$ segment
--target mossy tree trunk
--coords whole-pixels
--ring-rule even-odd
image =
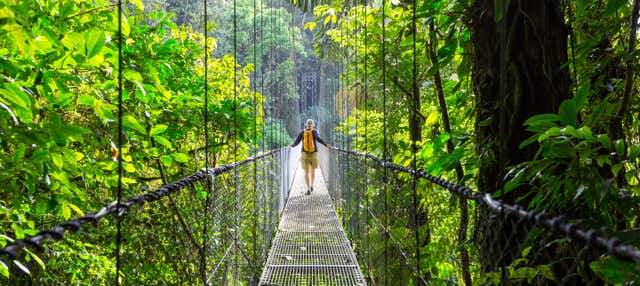
[[[541,1],[516,0],[504,1],[507,7],[493,7],[503,2],[492,0],[476,0],[469,11],[475,62],[473,80],[476,103],[476,151],[479,157],[478,191],[489,193],[500,192],[506,167],[532,159],[537,149],[536,144],[520,150],[519,144],[533,134],[523,128],[524,121],[533,115],[544,113],[556,113],[561,102],[570,97],[570,77],[566,65],[568,32],[565,26],[560,1],[545,0]],[[478,211],[477,233],[483,272],[498,271],[519,256],[521,243],[528,231],[528,226],[503,219],[482,208]],[[502,198],[505,202],[514,203],[515,199],[532,190],[525,186],[510,193]]]

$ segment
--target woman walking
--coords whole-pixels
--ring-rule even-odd
[[[308,119],[303,130],[298,135],[294,142],[289,146],[293,148],[303,141],[301,160],[302,167],[305,173],[305,182],[307,186],[307,190],[306,194],[309,195],[313,192],[313,185],[315,177],[315,170],[318,166],[317,151],[317,143],[322,143],[326,148],[331,148],[330,144],[325,143],[323,139],[319,136],[317,131],[314,128],[314,122],[312,119]]]

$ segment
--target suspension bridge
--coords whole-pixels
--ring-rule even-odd
[[[417,263],[416,245],[408,234],[399,235],[388,228],[398,221],[416,230],[415,222],[409,220],[411,210],[400,211],[401,199],[386,197],[379,191],[372,193],[366,184],[374,184],[388,191],[398,187],[402,174],[437,185],[453,196],[476,203],[514,223],[527,223],[538,227],[558,237],[566,237],[584,249],[596,250],[626,261],[640,262],[640,252],[635,248],[621,243],[618,239],[601,236],[596,229],[584,229],[559,217],[550,217],[545,214],[496,201],[488,194],[482,194],[432,175],[386,161],[369,154],[339,149],[325,150],[313,193],[306,196],[301,171],[297,171],[299,151],[286,148],[271,151],[242,161],[200,171],[152,191],[130,197],[119,203],[114,201],[95,213],[73,219],[29,237],[15,241],[0,249],[0,254],[24,267],[21,262],[28,249],[44,252],[51,241],[61,240],[71,232],[91,233],[91,226],[100,228],[100,221],[112,216],[123,219],[123,231],[133,234],[143,228],[153,231],[153,237],[128,237],[142,243],[138,249],[121,249],[122,266],[120,275],[123,284],[154,284],[153,280],[137,280],[136,264],[151,250],[162,253],[167,247],[176,254],[192,253],[192,257],[182,257],[169,263],[178,268],[188,260],[203,263],[203,269],[182,269],[183,276],[174,283],[224,285],[236,283],[259,285],[363,285],[375,284],[397,285],[449,283],[461,278],[451,271],[449,280],[430,280],[430,274]],[[208,184],[215,194],[209,202],[208,211],[209,231],[214,233],[198,237],[195,221],[189,221],[178,202],[182,197],[193,204],[192,191]],[[164,202],[173,206],[161,205],[158,213],[152,210],[156,218],[176,221],[175,229],[169,233],[153,228],[149,221],[141,218],[146,205]],[[559,282],[573,281],[549,272],[546,279]],[[496,246],[496,255],[504,255],[509,251]],[[165,235],[173,241],[168,245],[159,238]],[[375,178],[381,171],[388,172],[387,178]],[[244,209],[249,200],[254,209]],[[464,266],[456,262],[456,269]],[[170,214],[163,214],[165,207]],[[392,273],[404,273],[400,277]]]
[[[172,145],[150,126],[142,127],[135,118],[127,116],[125,77],[136,91],[131,92],[144,100],[149,87],[139,83],[132,63],[129,72],[121,58],[124,50],[123,3],[117,1],[118,44],[117,106],[106,108],[114,111],[117,124],[113,153],[115,178],[105,179],[117,193],[100,208],[63,222],[43,222],[43,229],[16,237],[3,237],[7,242],[0,250],[0,261],[11,273],[9,283],[17,285],[35,285],[45,276],[58,285],[69,284],[64,279],[94,268],[107,268],[107,276],[95,281],[95,285],[355,285],[459,285],[510,284],[512,280],[529,285],[602,285],[585,263],[604,256],[624,266],[640,264],[640,251],[605,229],[583,224],[580,219],[551,214],[503,201],[495,194],[483,193],[418,168],[414,150],[408,167],[393,161],[389,148],[387,109],[385,19],[382,23],[382,85],[378,93],[382,98],[382,130],[365,130],[364,144],[356,142],[347,129],[340,135],[331,128],[354,108],[344,90],[361,84],[364,96],[358,105],[368,107],[367,69],[354,71],[363,81],[320,77],[326,71],[300,76],[305,89],[298,109],[316,108],[312,116],[328,123],[323,130],[339,147],[319,150],[320,163],[312,193],[307,195],[300,164],[300,150],[287,147],[286,126],[269,125],[278,131],[258,130],[264,112],[283,117],[277,107],[260,101],[257,90],[285,102],[285,96],[277,91],[295,81],[292,75],[287,84],[275,79],[265,87],[265,74],[277,75],[273,66],[279,54],[274,51],[277,21],[287,21],[284,7],[294,8],[288,1],[268,19],[253,17],[251,36],[254,46],[259,29],[272,28],[270,52],[262,56],[267,68],[252,74],[251,85],[244,87],[253,98],[240,104],[238,67],[234,67],[231,77],[234,85],[224,90],[233,96],[211,110],[211,83],[192,93],[203,94],[196,102],[202,110],[202,122],[195,123],[198,134],[187,139],[205,141],[185,158],[150,155],[163,183],[150,190],[128,190],[123,175],[131,160],[123,157],[128,128],[152,138],[144,148]],[[216,121],[229,121],[230,130],[218,130],[230,163],[216,164],[212,141]],[[341,100],[327,104],[334,114],[323,118],[318,106],[327,99],[318,95],[324,80],[338,82],[329,93],[342,94]],[[176,158],[201,167],[195,170],[179,169],[176,181],[168,181],[163,164]],[[477,217],[482,212],[500,231],[479,228],[469,231],[469,212]],[[205,83],[210,82],[210,42],[204,41],[202,76]],[[233,0],[233,55],[237,58],[237,9]],[[379,133],[382,152],[373,151],[367,138],[372,133]],[[67,269],[68,259],[77,259],[86,265],[85,269]],[[417,88],[415,55],[416,42],[413,32],[413,85]],[[204,36],[209,33],[207,4],[204,0]],[[351,122],[356,128],[367,128],[369,122]],[[89,255],[98,246],[108,255]],[[50,259],[54,267],[44,268],[42,259]],[[363,0],[363,22],[370,3]],[[238,114],[246,106],[252,106],[251,114]],[[252,50],[254,66],[259,59],[255,46]],[[298,110],[291,122],[300,121],[302,111]],[[264,9],[254,1],[252,13]],[[222,116],[227,103],[232,117]],[[239,159],[238,150],[244,150],[249,157]],[[71,253],[75,257],[61,257],[58,253]],[[239,130],[242,123],[254,130]],[[382,0],[382,19],[387,14]],[[90,103],[99,106],[105,102],[97,100]],[[488,253],[493,264],[485,262]],[[258,139],[259,132],[269,139]],[[332,71],[343,72],[343,66]]]

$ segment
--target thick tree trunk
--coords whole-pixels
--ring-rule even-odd
[[[496,20],[494,2],[498,5],[503,1],[487,0],[476,0],[471,8],[471,27],[475,61],[473,79],[477,107],[476,130],[476,148],[479,158],[478,188],[480,192],[495,193],[500,191],[505,167],[532,159],[537,147],[532,145],[524,149],[519,149],[518,145],[532,135],[523,128],[524,121],[533,115],[544,113],[556,113],[561,102],[570,97],[570,78],[565,64],[567,60],[567,30],[564,24],[560,1],[545,0],[539,1],[517,0],[506,1],[508,6],[504,15],[505,24]],[[527,233],[527,227],[491,214],[488,210],[481,208],[478,215],[477,232],[483,272],[497,271],[506,266],[520,253],[520,243]],[[509,203],[514,203],[516,198],[530,191],[526,186],[510,193],[501,199]]]

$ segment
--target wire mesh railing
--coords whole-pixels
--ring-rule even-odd
[[[640,265],[640,255],[633,238],[618,237],[605,229],[595,229],[583,219],[555,214],[548,214],[501,202],[488,194],[474,192],[466,187],[451,183],[442,178],[380,159],[370,154],[337,149],[321,159],[321,166],[326,176],[336,207],[355,250],[369,285],[443,285],[464,284],[464,266],[460,253],[464,247],[469,254],[471,262],[469,268],[474,285],[603,285],[602,273],[595,273],[602,264],[619,265],[615,272],[604,275],[617,275],[621,281],[630,281]],[[460,211],[457,203],[461,197],[469,203],[471,216],[477,217],[469,228],[465,241],[459,241],[457,232],[460,227]],[[417,180],[419,206],[416,217],[412,213],[412,180]],[[418,231],[419,245],[415,241],[415,231]],[[417,250],[421,260],[416,263]]]
[[[113,253],[117,252],[113,229],[117,215],[122,218],[122,240],[120,250],[121,267],[118,279],[123,285],[232,285],[257,284],[276,227],[285,204],[293,177],[292,155],[289,148],[281,148],[239,162],[203,170],[151,191],[125,199],[119,206],[114,201],[97,212],[56,225],[33,236],[14,241],[0,250],[0,261],[11,266],[12,274],[6,285],[18,285],[48,281],[44,284],[64,284],[80,272],[91,272],[96,266],[111,269],[108,276],[97,277],[84,283],[97,285],[112,284],[116,280]],[[34,259],[25,260],[25,252],[43,251],[48,267],[43,271]],[[82,261],[86,269],[69,268],[65,267],[70,260]],[[49,240],[61,240],[67,238],[64,243],[48,244]],[[73,255],[59,256],[60,249]],[[99,255],[85,255],[92,251],[99,252]],[[95,228],[86,228],[86,224],[92,224]]]

